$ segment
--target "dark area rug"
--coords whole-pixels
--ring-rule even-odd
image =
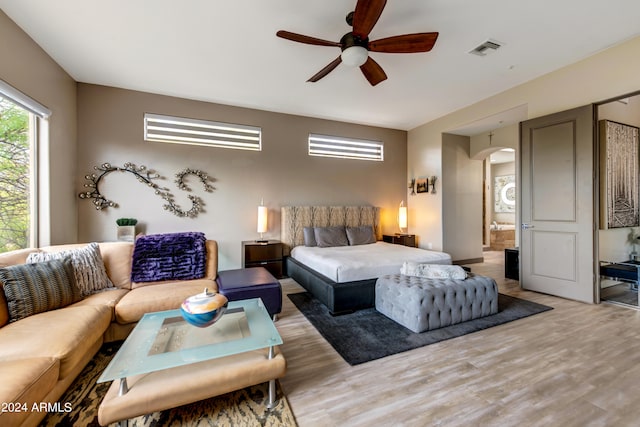
[[[253,426],[286,427],[297,426],[294,416],[278,382],[276,382],[278,403],[271,411],[264,406],[268,398],[268,385],[265,383],[169,410],[154,413],[132,419],[128,423],[129,427],[154,426],[222,426],[226,427]],[[96,381],[117,351],[122,343],[110,343],[104,345],[82,372],[59,401],[63,403],[71,403],[72,412],[51,413],[42,421],[41,426],[93,426],[99,426],[97,418],[98,407],[109,387],[111,382],[97,384]]]
[[[617,285],[611,287],[605,288],[601,290],[601,300],[620,304],[634,307],[638,307],[638,291],[631,290],[628,283]]]
[[[502,294],[499,294],[499,310],[497,314],[422,333],[415,333],[395,322],[372,308],[357,311],[353,313],[336,316],[332,316],[324,305],[307,292],[288,294],[289,298],[321,334],[350,365],[355,365],[471,333],[553,309],[547,306]]]

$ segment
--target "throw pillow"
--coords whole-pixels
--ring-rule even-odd
[[[347,227],[346,230],[347,237],[350,245],[363,245],[367,244],[376,243],[376,239],[374,233],[373,226],[358,226],[356,227]]]
[[[74,270],[75,281],[83,297],[109,289],[114,287],[107,274],[106,269],[100,251],[98,243],[94,242],[84,247],[56,252],[39,252],[30,254],[27,259],[27,263],[33,263],[65,258],[71,258]]]
[[[136,241],[133,254],[131,278],[132,282],[147,282],[169,280],[185,280],[198,279],[205,276],[206,258],[206,239],[204,233],[198,232],[187,232],[183,233],[175,233],[141,236]]]
[[[66,306],[80,300],[81,296],[75,282],[74,269],[71,258],[63,258],[39,263],[21,264],[0,269],[0,280],[3,285],[11,323],[35,314]]]
[[[317,244],[315,238],[314,227],[304,227],[303,232],[304,241],[304,245],[307,247],[313,247],[317,246]]]
[[[345,230],[345,227],[337,226],[339,227],[315,227],[314,230],[315,239],[318,247],[325,247],[348,246],[349,244]]]
[[[444,265],[408,262],[404,262],[399,273],[405,275],[436,279],[451,279],[462,280],[466,279],[467,275],[466,271],[461,266],[455,265]]]

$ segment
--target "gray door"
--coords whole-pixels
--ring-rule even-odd
[[[593,106],[587,106],[526,121],[521,123],[521,181],[520,280],[522,288],[591,303],[595,302],[593,247],[594,237],[594,204]]]

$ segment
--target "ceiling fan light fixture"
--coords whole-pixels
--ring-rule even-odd
[[[341,56],[342,62],[349,66],[354,67],[358,67],[362,65],[367,61],[368,57],[368,51],[365,47],[359,46],[352,46],[347,48],[342,51]]]

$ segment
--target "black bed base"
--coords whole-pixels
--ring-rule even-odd
[[[329,308],[331,315],[346,314],[361,309],[373,307],[375,304],[375,290],[376,278],[364,280],[340,283],[334,281],[321,274],[290,257],[286,257],[287,269],[287,274],[308,291],[316,298]]]

